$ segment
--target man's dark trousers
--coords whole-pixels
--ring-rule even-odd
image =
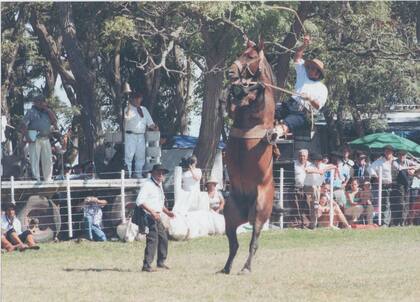
[[[146,237],[146,244],[144,257],[143,266],[149,268],[153,262],[154,257],[157,250],[157,265],[163,265],[167,257],[168,247],[168,240],[167,236],[166,231],[161,221],[155,221],[151,216],[147,215],[147,217],[149,232]]]

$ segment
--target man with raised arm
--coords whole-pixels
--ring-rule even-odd
[[[291,96],[287,101],[282,103],[276,110],[276,119],[280,121],[280,124],[277,128],[279,131],[278,137],[284,136],[291,132],[303,127],[308,127],[311,123],[311,112],[316,115],[325,104],[328,96],[328,91],[326,87],[321,81],[324,77],[324,63],[317,59],[309,60],[303,60],[304,50],[310,45],[310,37],[305,35],[303,45],[298,48],[294,57],[294,63],[296,72],[295,95]]]

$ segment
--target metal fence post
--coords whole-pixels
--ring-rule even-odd
[[[382,225],[382,189],[383,183],[382,185],[383,179],[383,174],[382,167],[379,167],[379,171],[378,190],[378,225]]]
[[[14,203],[15,203],[15,187],[14,176],[11,176],[11,202]]]
[[[67,203],[68,221],[68,226],[69,238],[72,238],[73,236],[72,217],[71,197],[70,182],[70,176],[67,172],[66,177],[67,196]]]
[[[125,223],[126,221],[126,215],[125,204],[126,206],[125,197],[125,173],[124,169],[122,170],[121,171],[121,215],[122,223]]]
[[[333,205],[334,201],[334,182],[335,170],[331,170],[330,187],[330,208],[329,219],[329,223],[330,227],[332,227],[334,222],[334,209]]]
[[[280,171],[280,198],[279,202],[280,204],[280,208],[283,209],[284,207],[284,168],[281,168]],[[284,227],[284,212],[282,211],[280,215],[280,229],[283,229]]]

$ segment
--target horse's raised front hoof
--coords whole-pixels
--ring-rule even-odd
[[[230,274],[230,270],[228,270],[225,268],[224,268],[221,270],[216,272],[216,274],[226,274],[226,275]]]
[[[239,275],[247,275],[251,273],[251,270],[248,268],[244,267],[238,274]]]

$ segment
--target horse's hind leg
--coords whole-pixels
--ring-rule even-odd
[[[220,272],[220,273],[229,274],[231,270],[233,261],[239,247],[237,236],[236,232],[237,226],[228,226],[230,227],[226,227],[226,234],[228,238],[229,244],[229,255],[226,263],[224,267]]]
[[[251,268],[252,260],[258,248],[258,242],[259,238],[263,225],[264,224],[260,221],[256,220],[253,227],[253,231],[251,240],[249,248],[249,255],[245,264],[240,273],[242,274],[246,274],[250,272],[251,272]]]

